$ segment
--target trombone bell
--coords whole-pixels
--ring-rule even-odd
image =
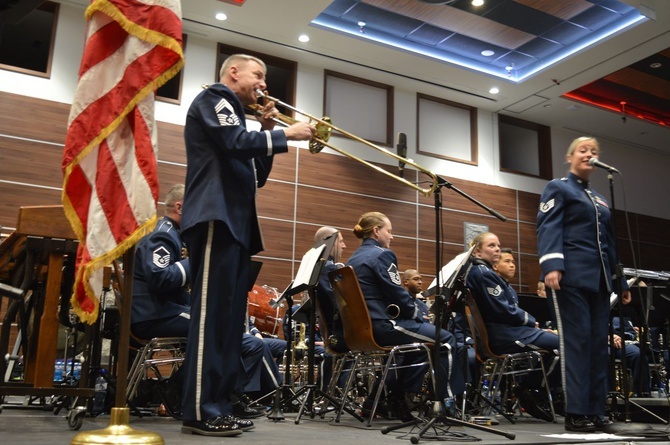
[[[315,126],[316,128],[316,133],[315,137],[310,140],[309,145],[309,149],[311,153],[316,154],[320,152],[324,147],[323,141],[327,143],[330,138],[332,133],[332,129],[331,120],[329,117],[322,117],[321,121],[317,122]]]

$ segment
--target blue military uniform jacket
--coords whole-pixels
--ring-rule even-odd
[[[489,263],[481,259],[474,259],[471,267],[467,274],[466,285],[471,291],[487,328],[490,343],[492,347],[512,343],[518,340],[532,341],[531,337],[538,335],[542,331],[536,328],[536,321],[534,317],[519,307],[516,291],[501,277],[494,271]]]
[[[334,351],[343,352],[347,351],[348,349],[344,341],[344,335],[343,328],[339,313],[337,309],[335,298],[328,276],[331,271],[339,269],[343,265],[340,263],[335,263],[332,256],[329,256],[322,269],[319,278],[316,295],[318,299],[322,317],[322,321],[326,324],[329,338],[323,341],[328,341],[329,345]]]
[[[202,222],[221,221],[228,227],[235,240],[248,250],[251,255],[263,250],[263,246],[255,200],[257,187],[264,186],[271,169],[274,154],[289,151],[284,130],[262,131],[247,131],[244,108],[235,94],[225,85],[217,83],[202,91],[193,102],[187,114],[185,129],[185,139],[187,155],[187,167],[182,228],[184,232]]]
[[[187,288],[189,281],[190,268],[188,258],[182,258],[182,250],[185,246],[181,239],[179,227],[173,220],[165,216],[158,223],[152,233],[143,238],[138,244],[135,256],[134,278],[131,323],[135,323],[174,316],[183,313],[189,313],[190,298]]]
[[[346,263],[353,267],[355,271],[367,304],[371,319],[384,320],[390,319],[386,308],[391,304],[398,305],[400,312],[399,319],[420,319],[416,305],[415,300],[401,284],[401,279],[397,264],[397,257],[393,251],[383,247],[375,240],[367,237]]]
[[[537,218],[538,255],[542,271],[542,280],[549,271],[558,270],[562,272],[561,284],[596,292],[599,291],[601,272],[606,276],[610,292],[612,288],[612,275],[616,270],[617,258],[614,239],[610,223],[611,215],[610,210],[603,196],[589,188],[589,184],[570,172],[567,177],[550,181],[544,189]],[[622,278],[622,289],[628,289],[627,282]]]

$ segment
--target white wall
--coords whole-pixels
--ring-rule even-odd
[[[416,138],[416,93],[419,92],[459,102],[458,93],[440,89],[426,91],[426,87],[417,83],[416,90],[395,88],[394,132],[406,132],[408,140],[408,157],[423,167],[445,178],[460,178],[535,193],[541,193],[546,181],[498,171],[497,115],[488,111],[478,110],[478,140],[479,144],[478,167],[415,154],[414,142]],[[74,94],[85,34],[83,10],[65,2],[60,10],[51,80],[0,70],[0,90],[69,104]],[[629,211],[670,219],[670,208],[667,204],[666,190],[670,189],[670,181],[664,167],[668,165],[668,157],[626,146],[620,143],[601,139],[601,145],[604,150],[601,159],[619,169],[625,178],[626,202]],[[204,83],[211,83],[216,69],[216,43],[204,40],[195,35],[188,35],[181,105],[156,102],[156,120],[183,125],[188,106]],[[323,67],[299,64],[296,107],[316,115],[323,109]],[[554,177],[560,177],[566,174],[565,152],[571,140],[582,135],[560,128],[552,128],[551,134]],[[395,160],[361,144],[336,138],[332,141],[340,148],[368,160],[393,165],[398,164]],[[377,72],[369,69],[342,64],[327,68],[392,85],[397,81],[392,74]],[[594,187],[609,198],[608,184],[605,171],[596,171],[591,178]],[[624,209],[623,182],[619,176],[615,176],[615,204],[618,209]],[[351,113],[357,113],[353,103]],[[484,203],[494,208],[496,203]],[[338,117],[332,116],[336,126]]]

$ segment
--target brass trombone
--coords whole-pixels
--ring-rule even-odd
[[[318,153],[326,146],[339,153],[363,164],[416,190],[426,196],[428,196],[434,192],[439,184],[437,176],[432,172],[417,164],[410,160],[396,154],[383,147],[381,147],[333,125],[329,117],[318,118],[302,111],[273,97],[266,94],[262,90],[257,90],[257,95],[296,112],[310,119],[311,122],[314,122],[317,130],[316,135],[310,142],[309,146],[312,153]],[[432,181],[431,187],[427,188],[422,188],[416,184],[393,174],[373,164],[328,143],[333,130],[353,140],[360,142],[385,154],[403,163],[411,166],[430,177]],[[278,122],[285,125],[290,125],[298,121],[291,117],[280,113],[276,120]],[[257,104],[250,107],[255,113],[259,113],[262,109],[261,105]]]

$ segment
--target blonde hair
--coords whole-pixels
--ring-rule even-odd
[[[566,156],[569,156],[573,154],[577,146],[583,142],[588,141],[592,141],[595,145],[599,152],[600,150],[599,143],[595,137],[585,136],[581,137],[579,137],[573,140],[569,146],[567,151]]]
[[[496,235],[491,232],[483,232],[481,233],[480,233],[474,238],[470,241],[469,246],[469,247],[473,247],[474,246],[476,250],[480,249],[485,238],[489,236],[490,235]]]
[[[373,232],[375,227],[384,227],[388,219],[383,213],[379,212],[369,212],[362,215],[353,230],[354,235],[359,239],[363,239],[370,238]]]
[[[263,69],[264,73],[267,73],[267,68],[264,62],[260,59],[254,56],[243,54],[235,54],[226,58],[221,67],[219,72],[219,76],[221,79],[229,68],[237,63],[241,62],[246,63],[252,61],[258,63]]]

